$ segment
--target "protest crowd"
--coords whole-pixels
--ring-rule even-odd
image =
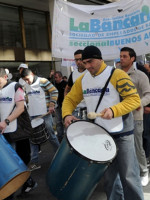
[[[62,32],[56,30],[52,31],[53,46],[52,51],[54,59],[48,68],[41,67],[32,61],[28,61],[24,58],[13,64],[13,68],[0,61],[0,177],[0,200],[16,200],[35,199],[34,194],[41,191],[43,182],[50,195],[59,200],[98,200],[100,196],[91,196],[100,188],[104,195],[103,200],[146,200],[145,191],[150,185],[150,68],[150,53],[148,49],[150,38],[144,28],[150,20],[150,3],[146,0],[140,9],[127,13],[123,19],[123,7],[117,7],[119,13],[116,17],[106,16],[107,6],[101,11],[104,16],[103,21],[96,19],[98,8],[93,11],[87,5],[85,13],[92,16],[88,22],[77,22],[75,10],[79,10],[80,5],[60,0],[56,0],[54,6],[54,23],[57,25],[58,16],[62,20],[61,15],[71,9],[70,27],[69,46],[58,50],[58,43],[67,43],[63,31],[67,28],[62,26]],[[113,6],[125,6],[125,0],[111,2]],[[134,2],[129,1],[130,6],[141,5],[141,0]],[[139,25],[141,35],[136,34]],[[127,38],[129,27],[132,34]],[[56,14],[62,5],[60,15]],[[48,162],[47,168],[42,162]],[[21,50],[16,55],[23,55]],[[42,200],[47,200],[46,193]],[[96,32],[100,34],[94,39]],[[63,58],[68,56],[68,62]],[[84,40],[80,40],[83,36]],[[26,25],[26,19],[24,15]]]

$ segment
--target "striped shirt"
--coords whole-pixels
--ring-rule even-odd
[[[40,85],[45,93],[46,102],[47,108],[48,111],[50,106],[51,104],[52,106],[56,104],[58,97],[58,91],[54,86],[49,80],[45,78],[41,78],[40,81]]]

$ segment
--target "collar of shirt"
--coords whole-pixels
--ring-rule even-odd
[[[105,61],[103,61],[99,69],[99,71],[93,76],[96,76],[103,72],[106,67],[107,67],[106,63],[103,62]]]

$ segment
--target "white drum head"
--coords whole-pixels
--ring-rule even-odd
[[[116,153],[116,145],[113,139],[103,128],[96,124],[86,121],[76,121],[69,126],[67,130],[67,138],[70,144],[73,148],[75,150],[84,157],[93,161],[100,162],[106,162],[110,161],[115,157]]]
[[[44,122],[43,118],[39,118],[37,119],[33,119],[31,120],[31,124],[32,128],[34,128],[40,125]]]

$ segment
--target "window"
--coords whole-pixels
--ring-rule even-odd
[[[19,19],[18,8],[12,7],[11,6],[9,7],[4,5],[0,5],[0,39],[0,46],[11,47],[21,47],[22,45],[20,24]]]
[[[44,12],[32,11],[24,9],[23,12],[24,22],[25,26],[26,42],[26,47],[30,49],[48,49],[48,37],[47,32],[46,19],[45,14]]]

